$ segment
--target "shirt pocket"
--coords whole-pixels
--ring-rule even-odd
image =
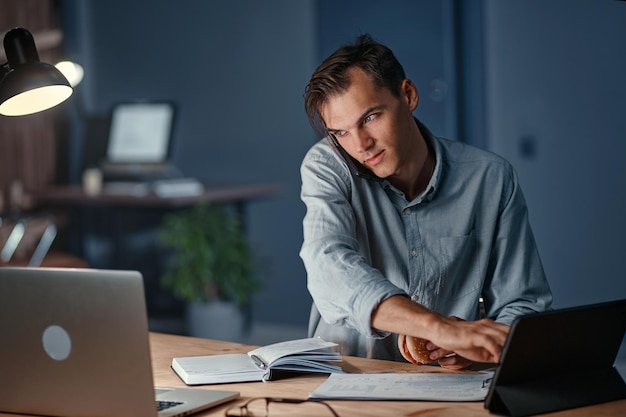
[[[482,270],[480,262],[474,229],[469,234],[461,236],[447,237],[440,238],[441,252],[443,265],[439,291],[442,298],[450,300],[459,300],[469,296],[478,299],[479,295],[478,293],[482,285]]]

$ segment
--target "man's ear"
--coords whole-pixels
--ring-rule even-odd
[[[401,87],[401,95],[405,100],[411,112],[417,108],[419,101],[419,95],[417,89],[411,80],[407,79],[403,79]]]

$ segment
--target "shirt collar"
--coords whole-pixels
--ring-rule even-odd
[[[418,127],[419,125],[423,136],[427,142],[430,151],[434,153],[435,159],[435,166],[430,180],[425,190],[417,197],[426,200],[432,200],[440,182],[442,171],[442,151],[440,143],[428,129],[422,129],[422,125],[418,121]]]
[[[429,151],[434,153],[435,159],[435,166],[430,180],[425,190],[416,197],[411,203],[416,204],[426,201],[431,201],[434,196],[440,182],[442,167],[442,151],[440,143],[427,127],[416,118],[414,118],[427,144]],[[391,189],[397,194],[405,196],[402,192],[392,185],[389,181],[385,179],[382,184],[385,189]]]

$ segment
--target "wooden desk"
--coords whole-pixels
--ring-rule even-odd
[[[429,417],[475,417],[492,415],[484,407],[483,402],[450,403],[446,402],[380,401],[328,401],[341,417],[351,416],[368,417],[394,416]],[[187,356],[226,353],[244,353],[254,347],[240,344],[179,336],[152,333],[150,337],[155,385],[184,387],[185,385],[170,368],[171,361],[174,356]],[[201,415],[206,416],[223,416],[225,409],[254,397],[289,397],[305,399],[320,384],[326,379],[326,375],[308,375],[268,382],[254,382],[200,386],[201,389],[216,389],[235,390],[241,392],[241,398],[235,402],[212,409]],[[441,368],[429,367],[419,367],[404,363],[349,357],[344,357],[343,367],[346,371],[374,373],[391,372],[439,372]],[[543,416],[562,417],[614,417],[626,415],[626,399],[618,401],[547,414]]]

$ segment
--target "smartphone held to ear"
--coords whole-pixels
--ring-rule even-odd
[[[358,177],[371,180],[378,181],[382,181],[382,179],[378,177],[368,169],[359,162],[349,155],[341,146],[334,135],[329,132],[327,136],[328,141],[334,150],[346,163],[352,174]]]

